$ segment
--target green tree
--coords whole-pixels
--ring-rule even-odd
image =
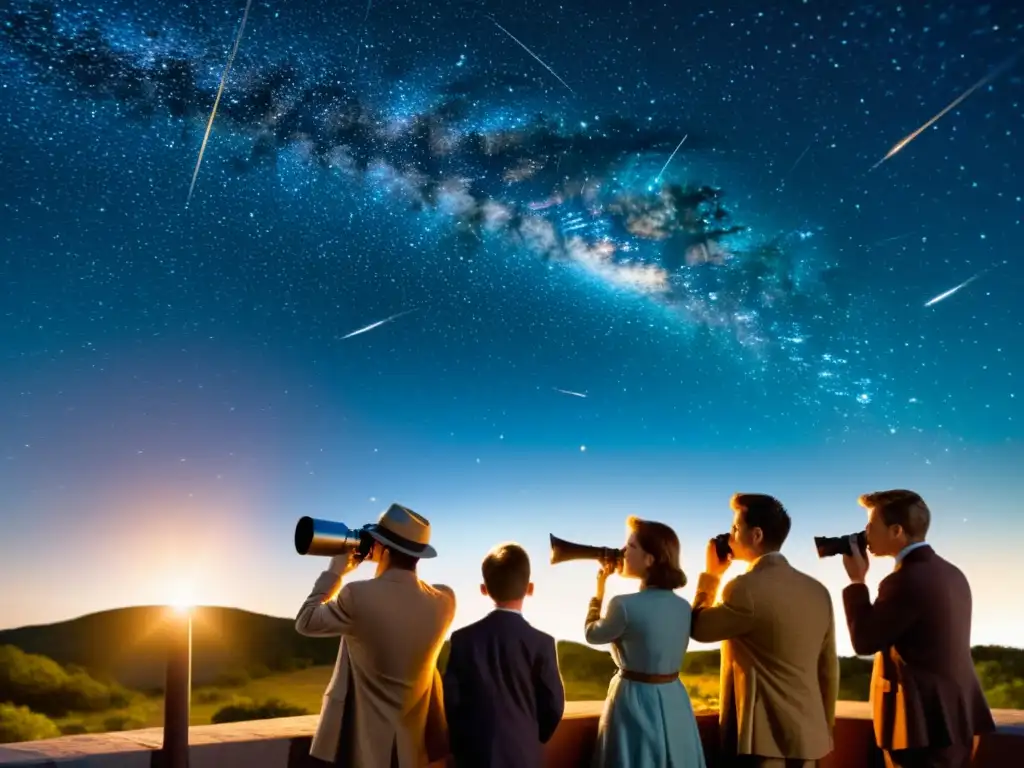
[[[59,728],[46,716],[31,711],[28,707],[5,703],[0,703],[0,743],[8,743],[39,740],[55,738],[61,735]]]
[[[50,716],[62,716],[72,711],[102,711],[110,708],[127,706],[133,696],[127,690],[117,685],[109,686],[98,681],[79,668],[70,673],[54,661],[44,656],[26,653],[14,646],[0,646],[0,700],[26,706],[35,711]]]

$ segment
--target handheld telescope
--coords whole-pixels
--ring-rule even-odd
[[[343,523],[316,519],[305,515],[298,520],[294,535],[294,542],[297,553],[301,555],[324,556],[334,556],[354,551],[359,560],[366,559],[372,548],[374,540],[367,531],[365,526],[359,529],[352,529]]]
[[[813,537],[819,558],[824,558],[839,555],[848,555],[852,557],[851,536],[855,536],[858,548],[862,556],[867,556],[867,540],[865,531],[861,530],[855,534],[837,537]]]
[[[621,569],[624,558],[623,548],[615,548],[585,545],[569,542],[549,534],[551,550],[550,564],[555,564],[577,560],[595,560],[601,562],[614,562],[617,569]]]
[[[730,539],[730,533],[723,533],[714,537],[713,541],[714,541],[716,551],[719,561],[725,562],[732,553],[731,547],[729,543]]]

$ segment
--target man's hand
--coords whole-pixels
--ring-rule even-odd
[[[706,565],[705,572],[716,577],[721,577],[729,567],[734,557],[730,553],[724,561],[719,558],[715,540],[713,537],[708,543],[706,551]]]
[[[869,563],[864,553],[860,551],[857,534],[850,537],[852,555],[843,555],[843,563],[846,571],[852,583],[859,584],[863,584],[869,569]]]
[[[345,554],[337,555],[332,557],[330,563],[328,570],[340,576],[346,575],[357,567],[362,561],[355,557],[355,552],[351,550]]]

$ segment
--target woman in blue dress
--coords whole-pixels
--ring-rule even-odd
[[[687,581],[679,563],[679,539],[668,525],[631,517],[627,520],[628,536],[621,563],[605,563],[598,575],[597,594],[590,602],[585,629],[586,642],[596,645],[611,644],[611,653],[618,669],[611,681],[599,726],[593,768],[705,768],[704,752],[689,695],[678,675],[690,639],[691,605],[672,591],[683,587]],[[624,577],[640,580],[639,592],[613,597],[603,618],[601,613],[607,576],[617,571]]]

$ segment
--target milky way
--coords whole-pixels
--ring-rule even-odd
[[[846,359],[831,350],[827,341],[839,299],[830,289],[835,266],[811,257],[803,244],[814,232],[755,232],[731,213],[727,191],[694,179],[663,181],[658,170],[679,146],[680,126],[653,128],[613,114],[598,115],[584,127],[556,114],[524,113],[494,128],[480,118],[480,74],[474,72],[437,90],[426,110],[398,115],[364,97],[340,75],[333,80],[306,72],[297,62],[263,62],[233,74],[217,114],[217,142],[230,135],[249,146],[229,159],[231,173],[253,174],[279,163],[284,152],[301,157],[311,172],[335,174],[387,190],[395,205],[441,214],[457,232],[472,237],[483,250],[494,240],[575,269],[612,291],[640,294],[672,311],[686,328],[703,327],[728,335],[732,343],[762,362],[774,358],[805,374],[819,391],[867,404],[873,383],[863,376],[851,378]],[[147,30],[135,46],[120,45],[97,18],[79,14],[72,20],[41,3],[8,13],[3,27],[6,44],[43,87],[59,88],[76,97],[115,102],[133,120],[176,121],[190,137],[200,131],[214,97],[215,85],[206,74],[209,62],[185,30]],[[680,154],[713,150],[715,140],[697,125],[690,125]],[[218,195],[216,184],[199,178],[197,202]]]

